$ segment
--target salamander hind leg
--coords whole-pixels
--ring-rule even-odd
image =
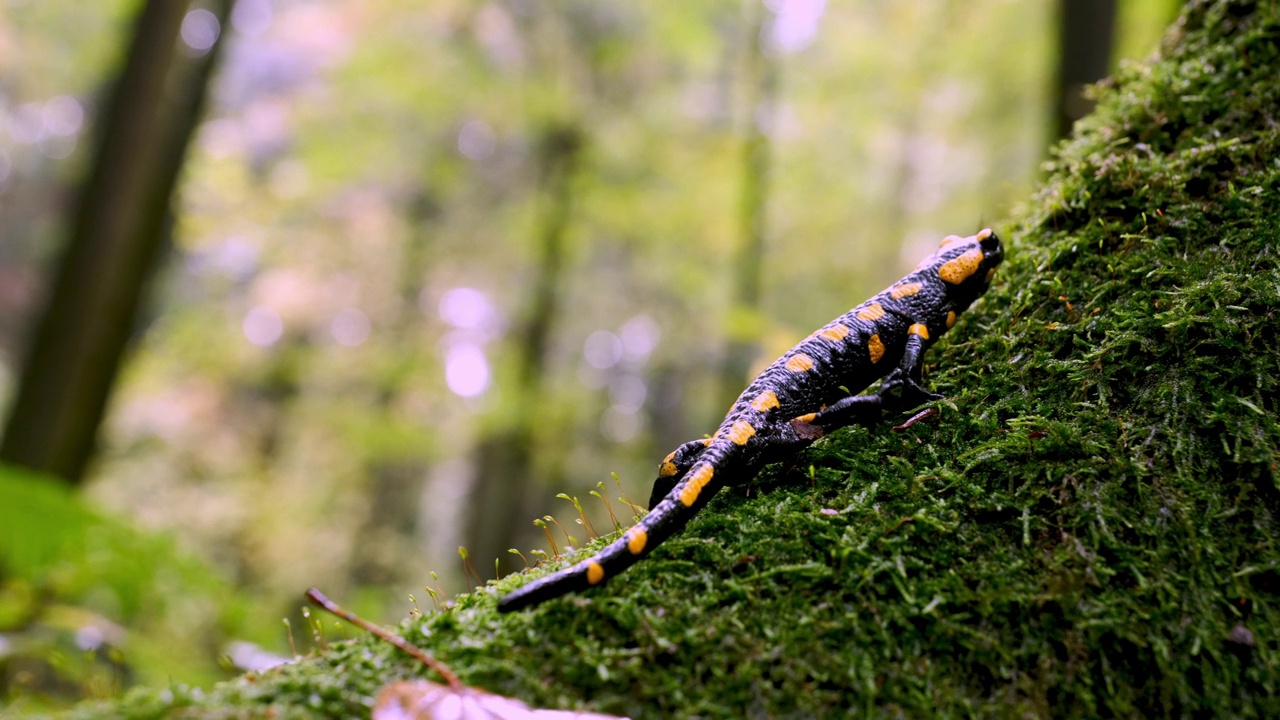
[[[882,414],[882,398],[878,395],[858,395],[843,398],[818,412],[793,418],[790,422],[790,432],[794,434],[801,440],[810,442],[843,427],[853,425],[872,425],[880,421]]]
[[[648,507],[652,509],[675,487],[706,449],[710,443],[710,439],[699,439],[682,444],[665,458],[661,464],[651,492]]]

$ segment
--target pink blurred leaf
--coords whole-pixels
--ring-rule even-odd
[[[384,687],[377,700],[372,715],[373,720],[627,720],[619,716],[562,710],[535,709],[518,700],[464,686],[449,686],[421,680],[395,682]]]

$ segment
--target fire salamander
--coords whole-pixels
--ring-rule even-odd
[[[967,237],[947,236],[939,249],[898,282],[810,335],[763,371],[746,387],[712,438],[686,442],[664,459],[654,486],[648,514],[598,554],[523,587],[501,598],[498,609],[506,613],[596,586],[631,566],[684,526],[726,483],[747,483],[764,464],[788,456],[838,428],[854,424],[869,425],[878,422],[883,412],[900,412],[941,397],[920,387],[923,354],[956,320],[957,316],[988,289],[992,276],[1003,258],[1002,244],[990,228]],[[875,394],[857,395],[881,377],[885,379]]]

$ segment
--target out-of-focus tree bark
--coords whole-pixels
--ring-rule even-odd
[[[762,48],[762,31],[767,26],[768,16],[763,7],[753,3],[749,6],[754,14],[746,23],[742,49],[744,56],[743,69],[747,89],[744,104],[744,128],[742,182],[738,208],[739,244],[732,259],[733,313],[740,317],[754,317],[760,309],[771,157],[770,126],[775,117],[779,82],[777,64]],[[727,347],[720,380],[720,405],[726,409],[741,391],[758,348],[754,337],[744,336],[734,327]]]
[[[1063,138],[1070,134],[1074,122],[1090,112],[1093,104],[1082,95],[1084,87],[1105,77],[1109,71],[1114,42],[1116,13],[1116,0],[1059,0],[1059,48],[1058,75],[1055,89],[1056,105],[1056,138]]]
[[[170,200],[191,136],[203,109],[203,102],[225,32],[202,57],[182,57],[178,37],[189,3],[172,0],[147,0],[138,13],[131,44],[101,120],[94,156],[82,183],[65,250],[48,293],[47,306],[33,329],[25,362],[0,448],[0,460],[54,474],[76,484],[82,479],[91,458],[108,399],[145,296],[144,289],[168,246]],[[210,6],[224,28],[235,0],[219,0]]]
[[[513,389],[512,417],[497,430],[479,441],[476,450],[476,475],[467,507],[469,515],[464,532],[464,542],[479,571],[483,573],[494,558],[510,564],[508,550],[527,526],[533,495],[541,493],[542,483],[532,483],[534,445],[544,392],[543,381],[553,323],[558,313],[565,264],[567,238],[575,196],[573,182],[582,158],[584,133],[573,123],[558,123],[549,127],[541,133],[539,155],[539,183],[544,205],[536,229],[538,256],[535,280],[516,348],[516,385]]]

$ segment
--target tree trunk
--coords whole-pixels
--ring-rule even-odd
[[[761,35],[769,21],[766,10],[753,4],[742,41],[746,96],[743,106],[743,132],[741,189],[738,208],[739,244],[732,259],[733,276],[732,317],[755,318],[760,308],[771,159],[770,125],[775,121],[779,80],[777,63],[763,52]],[[736,323],[731,322],[729,339],[719,382],[720,409],[729,407],[741,391],[759,347],[756,337],[742,334]]]
[[[187,12],[187,3],[170,0],[148,0],[138,14],[132,42],[104,113],[94,157],[83,183],[65,251],[48,292],[47,306],[35,325],[0,449],[0,460],[56,475],[75,485],[82,480],[92,455],[106,405],[145,296],[144,289],[168,246],[169,202],[193,131],[201,114],[205,93],[223,38],[201,58],[179,59],[178,33]],[[234,0],[221,0],[215,6],[224,28]]]
[[[1092,110],[1092,102],[1084,97],[1083,91],[1086,86],[1102,79],[1109,71],[1113,47],[1116,12],[1116,0],[1059,0],[1059,48],[1058,71],[1055,90],[1056,104],[1056,138],[1065,138],[1070,134],[1073,124]]]

